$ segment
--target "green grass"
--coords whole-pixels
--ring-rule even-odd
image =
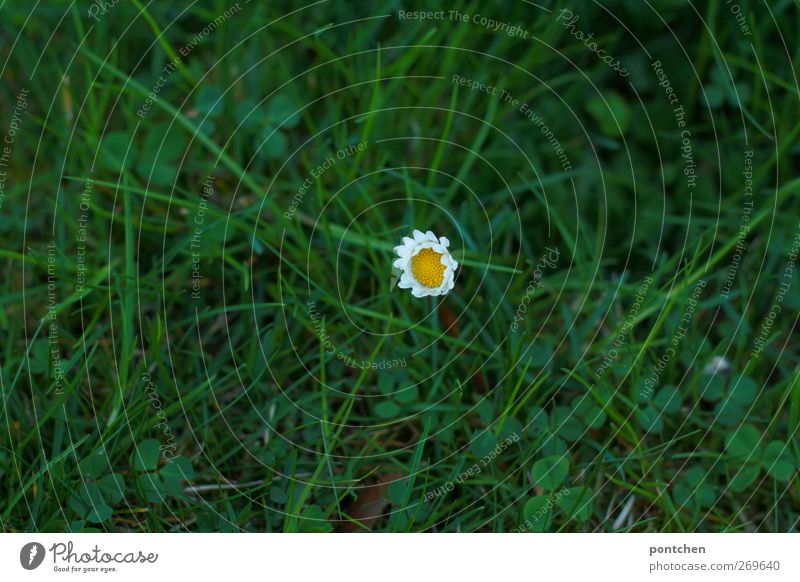
[[[116,5],[91,19],[92,3],[0,4],[1,134],[18,119],[0,198],[0,391],[0,523],[4,532],[33,531],[797,531],[800,518],[800,392],[796,332],[800,295],[791,244],[800,237],[798,158],[797,8],[793,2],[739,2],[751,34],[744,34],[727,4],[643,3],[406,2],[234,3],[206,0],[183,6],[140,0]],[[447,236],[460,267],[455,289],[446,297],[419,300],[395,286],[391,249],[415,228]],[[528,40],[471,21],[401,21],[398,9],[476,12],[528,31]],[[651,64],[658,59],[684,113],[682,127]],[[573,32],[582,31],[630,72],[621,77]],[[454,83],[454,75],[499,87],[517,103]],[[752,196],[745,197],[745,152],[752,151]],[[540,117],[564,154],[522,109],[522,103]],[[572,32],[557,18],[562,7],[579,16]],[[719,355],[730,368],[712,375],[706,368]],[[336,152],[361,143],[367,147],[337,158]],[[683,137],[689,139],[691,160],[680,156]]]

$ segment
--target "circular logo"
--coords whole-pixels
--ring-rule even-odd
[[[23,546],[20,552],[20,562],[23,568],[27,570],[33,570],[40,566],[45,557],[45,549],[43,545],[37,542],[30,542]]]

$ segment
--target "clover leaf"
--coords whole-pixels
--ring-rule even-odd
[[[537,460],[534,464],[531,472],[534,481],[545,490],[552,491],[559,487],[567,477],[569,470],[569,462],[566,456],[550,456]]]

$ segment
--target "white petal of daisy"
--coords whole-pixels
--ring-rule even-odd
[[[405,272],[401,275],[401,277],[398,283],[398,287],[405,289],[411,288],[412,284],[411,280]]]
[[[415,229],[412,233],[413,238],[407,237],[402,238],[403,244],[393,248],[397,258],[393,262],[394,267],[403,271],[398,287],[403,288],[410,288],[414,297],[422,297],[444,295],[454,288],[454,281],[455,273],[458,263],[448,251],[450,241],[445,237],[438,238],[432,231],[423,232]]]

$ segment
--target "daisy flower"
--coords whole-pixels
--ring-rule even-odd
[[[418,230],[413,230],[413,238],[403,236],[403,244],[394,248],[395,253],[400,257],[394,261],[393,266],[402,271],[398,287],[405,289],[410,289],[414,297],[419,297],[444,295],[454,288],[454,276],[458,263],[452,256],[447,249],[450,243],[446,237],[438,237],[430,230],[425,233]]]

